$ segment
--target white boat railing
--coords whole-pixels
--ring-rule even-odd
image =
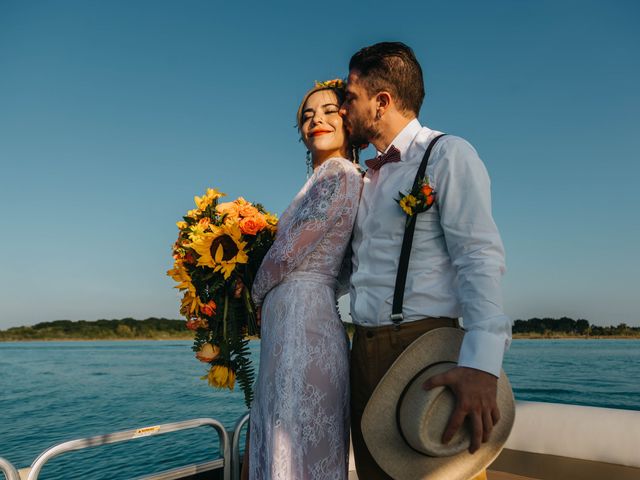
[[[231,448],[228,434],[223,425],[219,421],[209,418],[196,419],[141,428],[68,441],[54,446],[41,453],[31,465],[27,480],[37,480],[41,470],[46,463],[53,458],[63,453],[93,447],[128,441],[148,436],[152,436],[204,426],[211,426],[216,430],[219,436],[222,457],[212,461],[190,465],[142,477],[146,480],[172,480],[181,478],[201,472],[223,468],[223,480],[231,480]]]
[[[249,421],[250,416],[249,412],[242,417],[238,421],[235,427],[232,440],[231,453],[232,472],[232,476],[233,480],[239,480],[241,471],[240,464],[240,443],[241,431],[245,424]],[[246,444],[245,449],[249,447]]]
[[[1,457],[0,458],[0,471],[2,471],[4,475],[6,480],[20,480],[18,473],[14,466],[7,460]]]

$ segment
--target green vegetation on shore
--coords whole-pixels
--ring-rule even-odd
[[[563,317],[558,319],[548,318],[532,318],[528,320],[515,320],[513,327],[513,338],[530,338],[534,339],[555,338],[640,338],[640,327],[631,327],[623,323],[616,326],[600,326],[592,325],[586,320],[582,319],[576,320],[567,317]],[[346,330],[351,338],[355,332],[355,326],[350,323],[345,323]]]
[[[193,339],[193,332],[187,329],[184,321],[161,318],[149,318],[141,321],[131,318],[116,320],[79,321],[61,320],[39,323],[32,326],[13,327],[0,332],[0,341],[59,340],[138,340],[151,339],[158,340],[181,339]],[[513,327],[513,338],[640,338],[640,327],[631,327],[623,323],[616,326],[605,327],[592,325],[585,319],[575,320],[565,317],[559,319],[545,318],[534,318],[527,320],[515,320]],[[356,329],[353,324],[345,323],[345,327],[350,337]]]
[[[150,318],[143,320],[136,320],[131,318],[116,320],[79,321],[61,320],[39,323],[35,325],[10,328],[0,332],[0,341],[56,340],[119,340],[130,339],[134,340],[151,339],[161,340],[166,339],[193,339],[193,332],[185,328],[185,322],[181,320],[174,320],[162,318]]]
[[[532,318],[528,320],[515,320],[513,327],[513,338],[640,338],[640,327],[631,327],[624,323],[614,326],[600,326],[592,325],[585,319],[574,320],[567,317],[563,317],[559,319],[547,318]]]

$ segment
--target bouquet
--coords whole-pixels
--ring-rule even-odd
[[[199,360],[210,365],[208,372],[202,379],[206,379],[211,386],[233,390],[237,379],[243,391],[246,405],[250,407],[255,374],[249,358],[248,337],[259,335],[254,305],[250,297],[250,289],[261,262],[274,240],[278,219],[259,204],[252,204],[241,197],[231,202],[219,203],[219,199],[226,195],[214,189],[208,189],[203,197],[195,197],[196,209],[190,210],[177,225],[179,233],[173,248],[174,267],[166,273],[179,284],[174,288],[184,291],[179,312],[186,318],[186,326],[195,332],[193,350]]]

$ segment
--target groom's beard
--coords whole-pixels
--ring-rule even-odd
[[[370,143],[379,138],[381,134],[377,126],[375,121],[357,121],[353,122],[349,122],[349,142],[353,145],[363,145]]]

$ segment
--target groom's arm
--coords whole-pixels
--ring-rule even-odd
[[[477,450],[481,442],[488,440],[493,425],[500,419],[496,401],[497,383],[505,351],[511,341],[511,320],[503,313],[500,281],[505,269],[503,246],[491,213],[490,181],[484,165],[471,145],[459,138],[447,137],[440,145],[441,151],[433,165],[433,182],[435,186],[442,227],[448,251],[457,274],[458,299],[461,305],[464,325],[466,331],[458,361],[458,367],[433,379],[424,386],[429,389],[439,385],[449,386],[456,394],[457,405],[443,437],[444,442],[448,442],[468,417],[473,431],[470,452]]]
[[[462,139],[454,137],[445,137],[441,142],[442,153],[436,157],[433,167],[433,177],[440,216],[440,221],[451,262],[456,272],[457,296],[461,307],[464,326],[466,331],[457,365],[480,370],[499,377],[504,354],[511,341],[511,321],[504,313],[502,305],[501,277],[505,271],[504,248],[491,212],[490,180],[484,165],[471,145]]]

